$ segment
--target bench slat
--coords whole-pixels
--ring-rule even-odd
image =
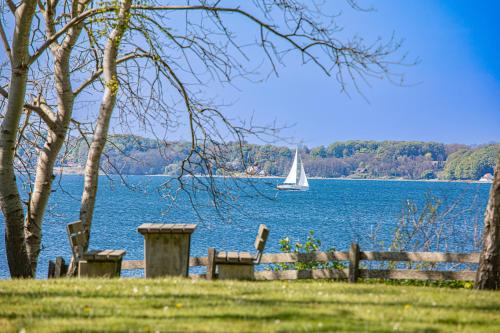
[[[239,261],[239,257],[238,252],[228,252],[227,255],[227,262],[232,263],[238,263]]]
[[[255,258],[248,252],[243,252],[239,253],[239,261],[243,263],[251,263],[253,262]]]

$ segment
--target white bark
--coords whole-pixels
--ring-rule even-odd
[[[30,37],[31,26],[36,6],[36,0],[26,0],[19,4],[15,12],[15,26],[13,33],[11,51],[11,71],[8,102],[6,108],[0,131],[0,205],[5,218],[5,231],[6,251],[11,277],[30,277],[32,273],[25,245],[24,226],[24,212],[21,199],[18,190],[14,166],[15,148],[20,118],[22,114],[24,105],[29,64],[29,53],[28,48]]]
[[[42,224],[43,218],[52,187],[52,182],[54,178],[53,169],[59,153],[65,141],[72,115],[75,96],[72,91],[70,69],[70,59],[73,48],[78,39],[83,28],[83,22],[69,28],[61,44],[54,43],[51,47],[54,63],[54,70],[55,88],[57,96],[57,112],[53,128],[48,129],[46,142],[38,157],[34,186],[26,219],[26,243],[33,273],[34,275],[36,271],[42,235]],[[73,3],[72,17],[76,17],[85,10],[89,0],[80,0]],[[47,37],[49,38],[54,34],[53,25],[53,18],[50,8],[46,8],[45,17],[47,29]]]
[[[117,57],[121,39],[127,28],[130,15],[131,0],[122,0],[117,23],[110,35],[104,51],[103,66],[103,74],[105,85],[105,91],[101,103],[98,117],[91,145],[89,150],[85,168],[84,189],[83,189],[80,212],[80,218],[83,223],[86,234],[85,248],[87,248],[90,236],[90,232],[98,186],[98,180],[100,165],[100,161],[107,139],[111,116],[116,102],[118,87],[117,73],[116,69],[117,63]]]

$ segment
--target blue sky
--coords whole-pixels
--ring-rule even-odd
[[[420,58],[420,63],[415,66],[394,69],[405,73],[407,87],[400,87],[386,81],[370,80],[370,86],[363,86],[364,98],[351,88],[348,94],[342,93],[334,78],[326,77],[317,67],[301,65],[298,55],[287,57],[286,66],[279,69],[279,77],[272,76],[261,83],[252,83],[242,80],[234,82],[237,88],[219,86],[215,84],[202,92],[209,98],[214,97],[228,105],[224,111],[230,117],[247,119],[251,117],[259,124],[274,122],[291,127],[280,134],[284,137],[292,137],[294,142],[302,142],[309,146],[326,145],[335,141],[359,139],[374,140],[416,140],[455,143],[477,144],[500,141],[500,21],[498,17],[500,2],[493,0],[476,1],[456,0],[358,0],[362,6],[376,8],[371,12],[355,11],[349,8],[344,0],[325,0],[324,12],[334,14],[343,11],[337,22],[345,28],[341,36],[359,35],[373,41],[376,37],[389,38],[393,33],[405,40],[403,51],[408,53],[410,59]],[[98,104],[87,104],[85,100],[75,111],[75,116],[82,114],[94,116],[98,109]],[[233,31],[245,37],[249,37],[248,25],[240,20],[231,20]],[[189,138],[182,129],[175,133],[169,133],[167,139]],[[263,59],[263,54],[254,50],[250,57]],[[97,103],[100,98],[99,94],[92,94]],[[121,132],[117,126],[112,132]]]
[[[279,78],[273,77],[260,84],[238,83],[239,91],[226,89],[222,96],[234,102],[230,111],[242,116],[252,114],[260,122],[276,121],[294,126],[283,133],[310,146],[330,143],[334,141],[354,139],[389,140],[416,140],[476,144],[500,140],[500,21],[498,17],[500,1],[452,1],[417,0],[399,1],[395,0],[373,1],[360,0],[361,4],[375,7],[376,11],[368,13],[345,10],[339,22],[345,27],[345,35],[356,34],[373,38],[377,36],[390,37],[393,32],[398,36],[405,39],[404,50],[408,52],[410,58],[419,58],[421,63],[410,68],[397,69],[405,72],[409,87],[400,87],[385,81],[371,80],[371,86],[362,90],[368,102],[352,89],[349,95],[341,93],[335,80],[327,77],[311,66],[302,66],[292,59],[285,68],[281,68]],[[338,1],[327,1],[326,9],[334,13],[338,11]]]

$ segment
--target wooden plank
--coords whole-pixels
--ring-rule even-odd
[[[265,246],[269,233],[269,229],[264,224],[260,224],[257,236],[255,242],[254,246],[257,251],[261,252],[264,250]]]
[[[78,277],[105,277],[110,278],[115,277],[119,277],[120,273],[120,266],[119,262],[113,261],[79,261],[78,272]]]
[[[83,256],[85,260],[104,261],[114,261],[121,260],[124,255],[126,254],[126,250],[93,250],[86,252]]]
[[[380,252],[360,251],[360,260],[386,261],[415,261],[438,262],[476,263],[479,261],[479,253],[450,253],[428,252]],[[342,251],[336,251],[332,252],[319,252],[307,254],[281,253],[273,253],[263,254],[261,261],[261,263],[285,263],[317,261],[319,262],[338,261],[342,261],[349,260],[349,253]]]
[[[264,264],[275,263],[283,263],[306,262],[316,261],[318,262],[341,261],[349,260],[349,252],[335,251],[333,252],[319,252],[306,254],[284,253],[275,253],[263,254],[260,263]]]
[[[153,234],[162,232],[162,228],[165,229],[169,229],[169,225],[157,223],[150,223],[147,229],[147,233],[153,233]]]
[[[186,224],[183,231],[185,232],[189,232],[193,233],[197,226],[196,224]]]
[[[248,252],[240,252],[239,255],[239,261],[243,263],[251,263],[256,259]]]
[[[225,262],[227,259],[227,253],[224,251],[220,251],[222,252],[217,252],[216,256],[215,258],[216,262]]]
[[[263,271],[255,272],[255,280],[284,280],[307,279],[347,279],[348,273],[348,269],[340,270],[319,269],[317,270],[311,270],[299,271],[295,270],[275,271]]]
[[[283,271],[259,271],[254,273],[255,279],[258,280],[294,280],[298,278],[298,272],[300,271],[292,270],[287,270]]]
[[[176,224],[154,223],[144,223],[137,228],[138,232],[142,234],[157,233],[163,233],[168,234],[172,233],[174,234],[193,233],[196,228],[196,224]]]
[[[360,253],[360,260],[382,261],[402,261],[442,262],[472,263],[478,263],[480,254],[478,253],[452,253],[430,252],[376,252],[364,251]]]
[[[350,260],[349,263],[349,273],[348,275],[350,284],[351,283],[356,283],[356,282],[358,278],[359,268],[360,254],[359,245],[356,243],[352,243],[351,246],[349,253]]]
[[[157,230],[158,232],[165,233],[170,233],[172,228],[172,225],[170,224],[159,224],[156,226],[152,225],[151,227],[150,225],[150,229]]]
[[[311,271],[312,277],[314,279],[347,279],[348,277],[348,269],[339,270],[333,269],[334,270],[324,269],[316,269]]]
[[[97,252],[94,256],[94,260],[99,260],[103,261],[110,260],[109,255],[115,250],[104,250]]]
[[[169,230],[170,233],[183,233],[184,225],[185,224],[171,224]]]
[[[206,257],[190,257],[189,264],[190,267],[203,266],[207,266],[208,262],[208,258]]]
[[[54,274],[54,278],[58,278],[62,276],[62,273],[64,269],[64,260],[62,257],[58,256],[55,261]]]
[[[138,230],[139,233],[144,234],[149,233],[150,227],[154,226],[154,224],[150,223],[144,223],[140,225],[137,230]]]
[[[122,259],[122,258],[126,253],[126,251],[124,250],[113,250],[108,256],[109,259],[114,260],[118,260]]]
[[[217,278],[221,280],[229,279],[232,280],[254,280],[254,265],[246,265],[240,264],[228,263],[226,264],[218,264],[218,269]]]
[[[121,269],[124,270],[145,269],[144,268],[144,261],[142,260],[124,260],[121,265]]]
[[[55,262],[51,260],[49,260],[48,269],[48,279],[54,278],[55,270]]]
[[[69,235],[70,243],[71,246],[74,247],[81,247],[84,242],[84,235],[81,233],[75,233],[77,234],[73,234]]]
[[[400,279],[427,280],[451,280],[474,281],[476,272],[472,271],[429,271],[407,270],[375,270],[359,269],[359,277],[364,278]],[[256,280],[283,280],[306,279],[348,279],[348,270],[332,270],[324,269],[322,270],[300,271],[293,270],[277,271],[263,271],[255,272],[255,276]]]
[[[208,249],[207,264],[207,270],[206,277],[209,281],[215,279],[216,271],[216,258],[217,254],[216,249],[212,247]]]
[[[228,263],[238,263],[239,261],[239,254],[236,252],[228,252],[227,255],[227,259],[226,259]]]
[[[67,230],[69,234],[73,234],[82,232],[84,231],[83,227],[83,223],[80,221],[75,221],[77,222],[69,223],[67,226]]]
[[[62,261],[61,270],[61,277],[63,277],[67,276],[68,271],[69,267],[69,265],[65,263],[65,262],[64,258]]]
[[[476,272],[472,271],[430,271],[408,270],[374,270],[360,269],[359,272],[359,276],[363,278],[399,279],[426,280],[450,280],[473,281],[475,278]]]

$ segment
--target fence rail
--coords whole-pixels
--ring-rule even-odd
[[[260,264],[298,263],[309,263],[314,262],[325,263],[335,261],[349,262],[349,269],[316,269],[299,271],[295,270],[284,270],[276,271],[268,270],[255,272],[255,280],[262,280],[320,279],[347,279],[351,282],[355,282],[359,278],[404,279],[427,280],[455,280],[470,281],[475,279],[475,271],[449,271],[405,269],[368,269],[360,268],[360,261],[372,261],[440,263],[478,264],[480,253],[457,253],[435,252],[387,252],[359,251],[359,244],[352,244],[349,251],[318,252],[305,254],[299,253],[271,253],[263,255]],[[126,260],[122,262],[122,270],[144,269],[144,260]],[[207,257],[190,257],[189,267],[207,266],[208,262]],[[203,274],[196,277],[204,277]]]

